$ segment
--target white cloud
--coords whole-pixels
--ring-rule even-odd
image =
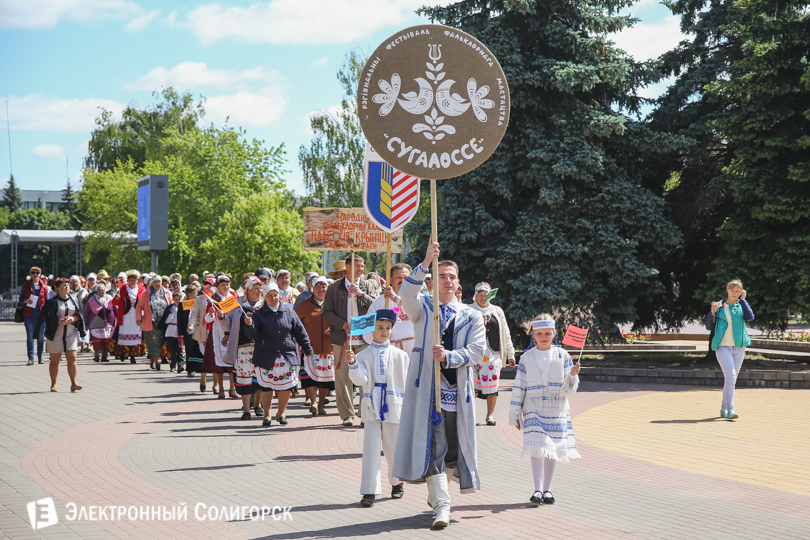
[[[125,29],[129,32],[142,32],[162,11],[158,9],[153,11],[145,12],[131,20],[125,25]]]
[[[78,155],[85,156],[88,152],[89,144],[89,140],[80,144],[74,149],[73,153]]]
[[[56,144],[42,144],[35,147],[32,152],[34,157],[48,159],[65,159],[66,150],[63,146]]]
[[[643,61],[656,58],[675,47],[679,42],[688,38],[680,32],[680,17],[668,16],[657,22],[653,23],[639,23],[631,27],[609,37],[621,49],[627,52],[637,61]]]
[[[243,71],[212,69],[204,63],[188,61],[168,69],[158,66],[123,88],[130,91],[153,90],[170,85],[174,86],[178,91],[197,91],[204,87],[216,89],[227,89],[233,92],[229,94],[208,96],[205,103],[206,120],[219,124],[224,123],[228,118],[230,125],[246,127],[264,127],[281,119],[288,105],[282,91],[282,76],[276,71],[268,70],[261,66]]]
[[[209,69],[206,63],[189,62],[181,63],[170,69],[159,67],[153,69],[130,84],[124,86],[124,89],[132,91],[152,91],[170,85],[174,86],[178,91],[195,90],[201,87],[228,88],[240,87],[245,83],[262,83],[266,84],[275,83],[281,78],[279,72],[266,70],[261,66],[244,71]]]
[[[148,13],[138,3],[128,0],[0,0],[0,28],[15,28],[28,29],[53,27],[62,19],[84,22],[97,22],[103,20],[123,20],[132,21],[127,26],[130,31],[142,31],[146,26],[158,13],[152,12]]]
[[[287,104],[286,100],[280,93],[272,91],[265,93],[256,93],[245,91],[233,94],[208,97],[205,103],[206,119],[217,124],[224,124],[227,117],[231,126],[250,127],[264,127],[281,119],[286,109]]]
[[[100,115],[100,107],[119,115],[126,105],[113,100],[93,98],[77,99],[63,99],[47,97],[40,93],[21,97],[9,96],[0,100],[8,99],[10,127],[15,130],[28,131],[69,132],[90,132],[95,126],[94,119]]]
[[[325,67],[327,66],[329,62],[329,58],[327,57],[323,57],[316,60],[312,63],[311,67],[316,68],[320,68]]]
[[[272,0],[253,4],[248,7],[225,5],[217,3],[198,6],[191,10],[186,17],[173,19],[178,26],[190,29],[203,44],[211,44],[224,39],[231,39],[249,43],[302,44],[346,43],[363,39],[376,30],[387,27],[399,27],[415,19],[414,10],[425,4],[423,0],[285,0]]]

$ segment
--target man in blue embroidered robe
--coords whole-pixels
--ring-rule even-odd
[[[438,268],[439,302],[442,335],[440,345],[434,345],[434,298],[419,293],[431,263],[439,254],[439,243],[430,243],[423,263],[416,267],[403,284],[400,293],[403,309],[413,322],[415,330],[415,347],[412,353],[407,379],[394,462],[394,476],[410,482],[427,481],[430,503],[434,510],[434,526],[448,526],[450,518],[450,499],[447,480],[458,479],[462,493],[471,493],[480,489],[475,432],[475,403],[472,376],[474,364],[482,362],[485,344],[485,327],[480,313],[457,301],[455,294],[459,286],[458,267],[453,261],[441,261]],[[436,412],[434,398],[435,360],[441,360],[441,410]]]

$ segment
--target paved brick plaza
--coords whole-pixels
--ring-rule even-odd
[[[257,538],[402,537],[486,538],[803,539],[810,538],[810,426],[810,390],[740,389],[736,400],[741,419],[733,423],[718,419],[721,389],[652,385],[584,383],[570,404],[583,459],[558,466],[552,488],[558,504],[536,508],[527,501],[533,489],[528,458],[520,459],[521,436],[505,422],[511,380],[502,389],[494,427],[479,426],[478,447],[483,491],[462,497],[454,484],[452,524],[447,530],[431,531],[425,486],[406,486],[405,498],[396,502],[385,496],[371,509],[358,507],[362,429],[339,427],[333,401],[327,417],[310,418],[299,396],[288,409],[289,426],[262,428],[258,421],[240,422],[238,400],[216,400],[198,390],[198,381],[166,371],[150,372],[147,364],[93,363],[90,355],[79,356],[79,379],[85,390],[71,395],[64,365],[59,378],[60,393],[49,393],[47,365],[25,366],[23,326],[0,322],[0,407],[0,538]],[[178,520],[66,519],[68,502],[81,507],[188,507],[188,519]],[[217,507],[290,507],[291,521],[246,515],[215,521],[195,519],[196,504]],[[52,496],[60,523],[34,531],[29,522],[27,503]],[[478,400],[478,418],[484,419],[484,401]]]

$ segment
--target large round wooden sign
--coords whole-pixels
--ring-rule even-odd
[[[402,30],[382,43],[369,58],[361,77],[357,99],[359,117],[364,134],[377,153],[391,166],[412,176],[430,179],[445,179],[459,176],[480,166],[495,150],[503,137],[508,123],[510,106],[508,85],[501,66],[489,50],[472,36],[452,27],[428,24]]]

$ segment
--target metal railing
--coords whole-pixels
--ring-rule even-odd
[[[15,311],[18,304],[18,298],[13,300],[0,300],[0,321],[13,321]]]

